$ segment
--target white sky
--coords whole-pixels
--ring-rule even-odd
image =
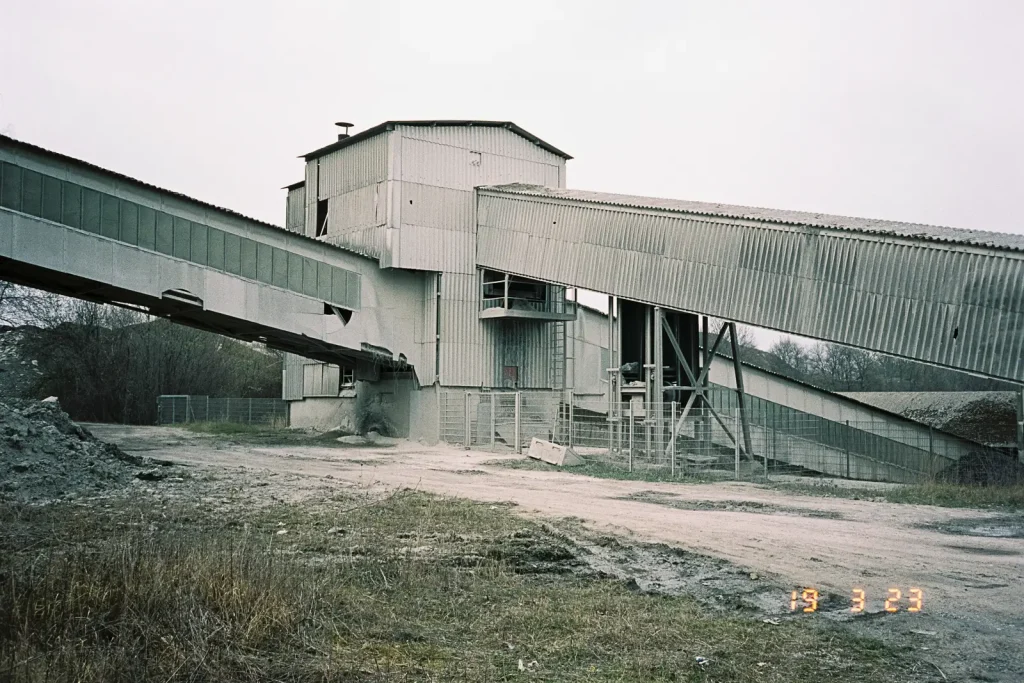
[[[298,155],[334,140],[336,120],[353,121],[357,131],[388,119],[471,118],[511,120],[576,157],[567,167],[570,187],[872,217],[1024,233],[1020,195],[1024,184],[1024,3],[1013,0],[873,0],[605,2],[266,2],[55,0],[48,2],[7,2],[0,15],[0,132],[271,222],[283,223],[284,185],[303,178]]]

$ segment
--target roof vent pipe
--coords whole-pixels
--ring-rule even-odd
[[[338,141],[346,139],[350,137],[349,130],[354,124],[346,122],[336,122],[335,125],[339,127],[344,128],[344,132],[338,134]]]

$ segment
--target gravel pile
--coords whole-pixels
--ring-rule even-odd
[[[147,464],[144,459],[127,454],[116,446],[96,439],[88,430],[73,422],[55,400],[30,401],[0,398],[0,500],[13,500],[21,502],[37,502],[93,496],[114,488],[122,487],[139,474],[138,468]]]
[[[985,453],[975,452],[960,458],[957,462],[938,473],[937,478],[941,482],[982,486],[1010,486],[1024,483],[1024,464],[1018,462],[1015,456],[996,453]]]

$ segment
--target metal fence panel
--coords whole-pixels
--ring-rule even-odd
[[[671,476],[763,481],[775,478],[806,476],[915,484],[940,479],[963,480],[966,465],[997,469],[1014,455],[962,440],[956,453],[936,446],[935,434],[916,423],[838,422],[749,396],[745,397],[746,426],[742,423],[738,395],[732,389],[709,389],[707,402],[644,403],[642,396],[610,407],[606,399],[573,397],[570,392],[492,392],[447,390],[441,393],[441,440],[468,448],[522,451],[535,437],[568,446],[585,462],[633,471],[652,470]]]
[[[195,395],[160,395],[158,399],[158,424],[181,424],[193,422],[215,422],[266,425],[288,427],[288,402],[278,398],[219,398]]]

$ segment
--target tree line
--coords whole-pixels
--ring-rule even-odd
[[[57,396],[63,408],[76,420],[146,424],[156,423],[156,398],[162,394],[184,394],[237,397],[281,397],[281,354],[257,344],[241,342],[127,309],[53,295],[0,282],[0,322],[18,333],[17,357],[35,362],[37,376],[28,391],[31,397]]]

